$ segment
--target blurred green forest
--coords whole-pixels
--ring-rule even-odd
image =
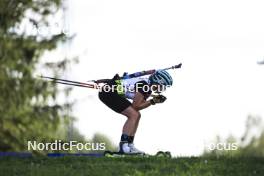
[[[41,61],[42,56],[47,52],[54,50],[59,46],[72,39],[62,32],[58,34],[49,34],[31,33],[19,30],[22,23],[27,20],[27,28],[33,27],[44,26],[48,27],[50,24],[50,19],[54,17],[58,11],[62,9],[62,0],[1,0],[0,5],[0,97],[0,151],[27,151],[27,140],[46,141],[53,141],[56,139],[67,140],[68,125],[74,118],[71,114],[73,102],[60,103],[57,101],[59,94],[64,94],[64,96],[69,96],[71,89],[67,87],[61,91],[57,86],[36,78],[34,74]],[[57,76],[65,72],[67,68],[72,62],[73,59],[67,58],[58,59],[53,62],[46,62],[42,64],[51,76]],[[77,129],[73,129],[72,139],[82,141],[87,140],[79,133]],[[104,140],[108,141],[107,146],[113,146],[109,140],[103,135],[99,134],[95,134],[94,138],[90,140],[100,141]]]

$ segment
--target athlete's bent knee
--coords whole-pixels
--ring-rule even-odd
[[[136,120],[140,119],[141,115],[139,111],[137,111],[131,107],[127,108],[126,110],[121,113],[122,114],[126,116],[130,119],[135,119]]]
[[[133,115],[131,117],[137,120],[140,119],[141,115],[140,112],[136,111],[132,111],[134,112],[130,115]]]

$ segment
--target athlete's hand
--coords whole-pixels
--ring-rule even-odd
[[[152,100],[150,100],[151,104],[153,104],[153,105],[157,103],[161,103],[165,102],[167,98],[165,96],[161,95],[156,95],[158,96],[154,96]]]

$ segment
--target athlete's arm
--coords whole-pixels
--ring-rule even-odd
[[[133,100],[132,107],[136,110],[138,111],[146,108],[150,106],[151,104],[150,100],[147,101],[147,99],[146,101],[142,93],[138,92],[136,92],[134,97]]]

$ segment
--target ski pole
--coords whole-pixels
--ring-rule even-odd
[[[132,74],[126,75],[120,78],[123,79],[128,79],[138,77],[152,74],[156,72],[158,70],[153,69],[152,70],[137,72]],[[167,70],[181,68],[182,64],[180,62],[180,64],[170,67],[162,69],[159,70]]]
[[[92,84],[83,82],[75,81],[64,79],[57,78],[46,76],[41,75],[40,77],[43,78],[51,80],[52,82],[62,84],[75,86],[89,88],[99,89],[100,87],[97,85],[101,83],[106,83],[110,81],[112,79],[102,79],[89,81],[89,82],[93,82],[97,84]],[[149,75],[155,73],[156,70],[154,69],[151,70],[138,72],[127,75],[125,75],[119,78],[120,79],[128,79],[142,76]],[[181,68],[182,64],[180,62],[180,64],[170,67],[162,69],[160,70],[165,70],[176,69]]]
[[[96,84],[92,84],[81,82],[69,80],[56,78],[53,77],[43,76],[42,75],[39,77],[51,80],[52,82],[62,84],[75,86],[89,88],[99,89],[99,86]]]
[[[128,79],[132,78],[139,77],[152,74],[156,72],[157,70],[153,69],[151,70],[143,71],[130,74],[122,76],[122,77],[119,78],[121,79]],[[168,68],[160,69],[159,70],[164,70],[177,69],[181,68],[182,64],[181,62],[180,64],[169,67]],[[104,83],[110,80],[111,79],[101,79],[97,80],[92,80],[88,82],[94,82],[98,84],[99,83]]]
[[[172,66],[173,67],[170,67],[162,69],[162,70],[166,70],[175,69],[181,68],[182,64],[181,62],[180,64]]]

